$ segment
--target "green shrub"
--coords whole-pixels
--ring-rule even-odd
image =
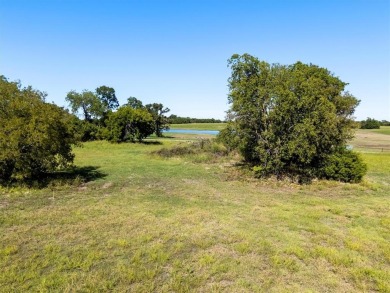
[[[128,106],[122,106],[116,112],[110,113],[107,122],[107,130],[104,135],[107,135],[107,139],[112,142],[124,142],[128,141],[135,142],[135,140],[141,141],[148,136],[152,134],[155,130],[155,124],[152,115],[145,109],[135,109]]]
[[[366,120],[361,121],[360,126],[361,129],[380,129],[381,123],[380,121],[371,118],[367,118]]]
[[[44,101],[45,94],[29,87],[23,89],[20,84],[15,82],[9,82],[1,75],[0,81],[0,172],[2,183],[13,179],[22,180],[36,178],[40,178],[43,173],[51,172],[60,168],[65,168],[72,164],[74,156],[72,152],[72,145],[77,143],[77,137],[72,122],[72,116],[61,108],[53,104],[47,103]]]
[[[366,165],[358,154],[350,150],[343,150],[329,156],[324,165],[319,171],[319,177],[321,178],[353,183],[360,182],[368,169]]]

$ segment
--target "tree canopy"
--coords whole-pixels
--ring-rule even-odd
[[[86,90],[84,90],[80,93],[73,90],[67,93],[66,100],[69,104],[73,113],[76,114],[81,110],[85,120],[91,122],[95,119],[99,119],[106,116],[111,111],[118,108],[119,104],[114,89],[110,87],[106,86],[100,86],[94,92]]]
[[[112,142],[122,142],[129,141],[133,142],[137,140],[141,141],[145,138],[150,135],[154,132],[154,121],[152,115],[145,109],[135,109],[125,105],[121,107],[115,112],[110,113],[107,123],[108,135],[108,140]]]
[[[98,119],[98,118],[102,117],[106,109],[104,105],[95,93],[91,91],[85,90],[79,93],[73,90],[67,93],[66,100],[69,104],[73,113],[76,114],[81,110],[85,120],[90,122],[94,119]]]
[[[163,104],[159,103],[151,103],[153,104],[149,104],[145,105],[145,107],[152,116],[154,120],[155,128],[154,133],[159,137],[163,136],[162,135],[162,131],[165,130],[169,129],[169,119],[164,115],[170,111],[170,109],[166,107],[164,108]]]
[[[119,107],[119,103],[116,96],[114,88],[106,86],[101,86],[96,89],[96,95],[103,105],[105,109],[105,112],[108,112],[109,110],[113,110]]]
[[[30,87],[23,88],[19,82],[9,82],[5,77],[0,76],[0,181],[4,182],[8,180],[38,178],[41,174],[53,171],[59,168],[69,166],[73,161],[72,145],[77,143],[77,137],[71,123],[72,116],[63,109],[53,104],[45,103],[45,94]]]
[[[138,99],[135,97],[129,97],[127,100],[126,106],[127,105],[132,108],[136,109],[140,109],[144,108],[142,101]]]
[[[229,81],[229,94],[228,99],[231,106],[228,115],[229,119],[227,128],[221,132],[221,137],[230,148],[234,148],[239,150],[247,162],[255,166],[255,170],[261,176],[275,175],[279,177],[286,175],[296,176],[301,180],[310,180],[315,177],[330,177],[338,179],[327,174],[325,168],[333,156],[347,153],[346,146],[347,141],[353,137],[353,129],[355,125],[352,115],[359,101],[345,90],[346,83],[337,78],[326,69],[310,64],[304,64],[300,62],[288,66],[277,64],[270,64],[248,54],[240,55],[235,54],[231,57],[228,63],[232,71]],[[349,154],[345,156],[353,157],[353,161],[359,166],[363,164],[356,154]],[[354,177],[344,181],[359,181],[364,173],[364,166],[361,172]]]

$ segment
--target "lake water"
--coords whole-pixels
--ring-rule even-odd
[[[216,135],[220,132],[216,130],[198,130],[180,129],[171,129],[163,131],[165,133],[172,133],[185,134],[189,134],[206,135],[204,134],[212,135]]]

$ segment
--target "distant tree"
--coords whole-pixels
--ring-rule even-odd
[[[232,72],[229,82],[230,91],[228,98],[231,105],[227,130],[221,132],[221,138],[229,147],[238,149],[246,161],[254,166],[254,169],[259,176],[275,175],[280,178],[285,175],[297,176],[300,182],[309,181],[314,177],[325,178],[330,178],[324,170],[332,170],[330,179],[353,181],[361,180],[362,174],[354,178],[336,177],[340,168],[354,168],[358,165],[362,166],[361,170],[366,170],[359,156],[345,152],[346,144],[353,136],[354,122],[351,117],[359,101],[344,90],[346,84],[333,75],[326,69],[313,65],[308,65],[298,62],[290,66],[284,66],[277,64],[271,65],[248,54],[243,55],[233,55],[229,61]],[[340,162],[340,158],[355,156],[353,164],[347,164],[330,167],[328,162]],[[337,159],[331,160],[337,153]]]
[[[0,181],[4,182],[15,179],[20,180],[38,178],[45,173],[69,166],[73,161],[72,145],[77,144],[77,135],[71,124],[72,115],[56,105],[45,102],[45,93],[35,90],[30,87],[23,88],[19,82],[9,82],[4,76],[0,76]]]
[[[81,94],[73,90],[67,93],[66,100],[69,104],[73,113],[76,114],[81,110],[85,120],[91,123],[94,118],[98,119],[102,117],[107,109],[103,103],[96,94],[90,91],[84,90]]]
[[[360,126],[361,129],[380,129],[381,123],[380,121],[371,118],[367,118],[366,120],[361,121]]]
[[[151,114],[145,109],[135,109],[128,106],[121,106],[116,112],[110,113],[107,122],[108,140],[112,142],[124,142],[129,141],[133,142],[137,140],[141,141],[145,138],[150,135],[154,132],[154,120]]]
[[[101,86],[96,89],[96,95],[105,107],[105,112],[116,109],[119,107],[119,103],[116,96],[115,91],[113,88],[105,86]]]
[[[141,101],[134,97],[129,97],[127,100],[127,101],[126,105],[134,109],[140,109],[144,108],[142,101]]]
[[[168,117],[169,124],[178,124],[197,123],[222,123],[223,121],[218,119],[210,118],[196,118],[184,117],[180,117],[176,115],[173,114]]]
[[[159,137],[163,136],[162,135],[162,131],[165,130],[169,129],[169,124],[168,126],[169,121],[167,117],[164,114],[168,113],[171,110],[168,108],[164,108],[163,104],[159,103],[154,103],[152,104],[148,104],[144,106],[147,110],[152,116],[154,120],[155,128],[154,133]]]

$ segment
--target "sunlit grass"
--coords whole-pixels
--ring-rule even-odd
[[[372,130],[375,132],[383,134],[390,135],[390,126],[381,126],[380,129],[378,129]]]
[[[111,144],[104,142],[93,142],[76,149],[76,165],[81,166],[94,166],[106,176],[79,186],[56,186],[40,190],[17,189],[0,191],[0,292],[73,291],[100,292],[104,291],[161,292],[329,292],[390,292],[390,210],[389,203],[390,185],[390,153],[361,153],[370,170],[364,182],[357,185],[316,180],[312,185],[299,185],[271,180],[260,181],[249,177],[240,178],[238,171],[230,164],[194,158],[163,158],[151,153],[156,150],[185,142],[163,139],[162,144]]]

